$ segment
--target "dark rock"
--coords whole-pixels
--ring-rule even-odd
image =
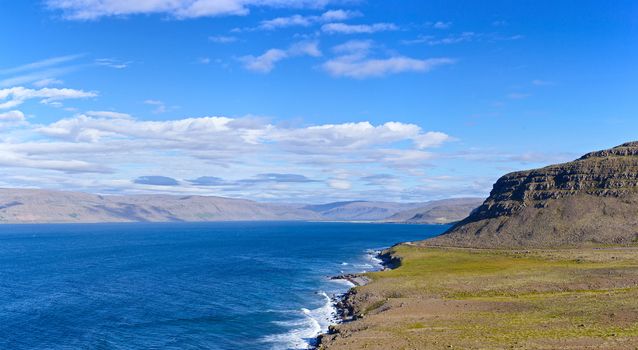
[[[578,246],[586,244],[632,244],[638,239],[638,142],[631,142],[611,149],[589,153],[575,161],[533,170],[516,172],[505,175],[495,183],[488,199],[467,217],[441,236],[424,242],[423,244],[476,247],[541,247]]]

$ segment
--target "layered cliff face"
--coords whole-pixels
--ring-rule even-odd
[[[441,236],[424,242],[424,244],[481,247],[549,247],[583,245],[599,243],[618,244],[631,244],[638,240],[638,142],[632,142],[607,150],[589,153],[575,161],[534,170],[515,172],[504,176],[496,182],[488,199],[468,217]]]

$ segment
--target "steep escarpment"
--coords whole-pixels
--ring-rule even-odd
[[[543,247],[576,246],[590,244],[630,244],[638,241],[638,142],[630,142],[611,149],[589,153],[574,161],[533,170],[516,172],[505,175],[496,182],[488,199],[468,217],[457,224],[442,236],[422,242],[428,245],[437,245],[475,247]]]

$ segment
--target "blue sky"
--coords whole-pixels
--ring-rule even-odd
[[[487,194],[493,182],[504,173],[573,159],[583,153],[638,139],[638,4],[634,1],[468,1],[144,0],[78,0],[0,1],[0,143],[0,186],[64,189],[110,194],[161,193],[216,195],[270,201],[315,202],[357,199],[409,201]]]

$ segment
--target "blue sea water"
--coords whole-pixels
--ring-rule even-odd
[[[0,225],[0,349],[305,349],[315,335],[335,320],[329,296],[345,292],[350,287],[343,282],[330,280],[328,276],[376,269],[376,261],[368,251],[389,246],[397,242],[427,238],[442,233],[446,226],[374,224],[273,222],[243,222],[239,223],[201,223],[50,225]]]

